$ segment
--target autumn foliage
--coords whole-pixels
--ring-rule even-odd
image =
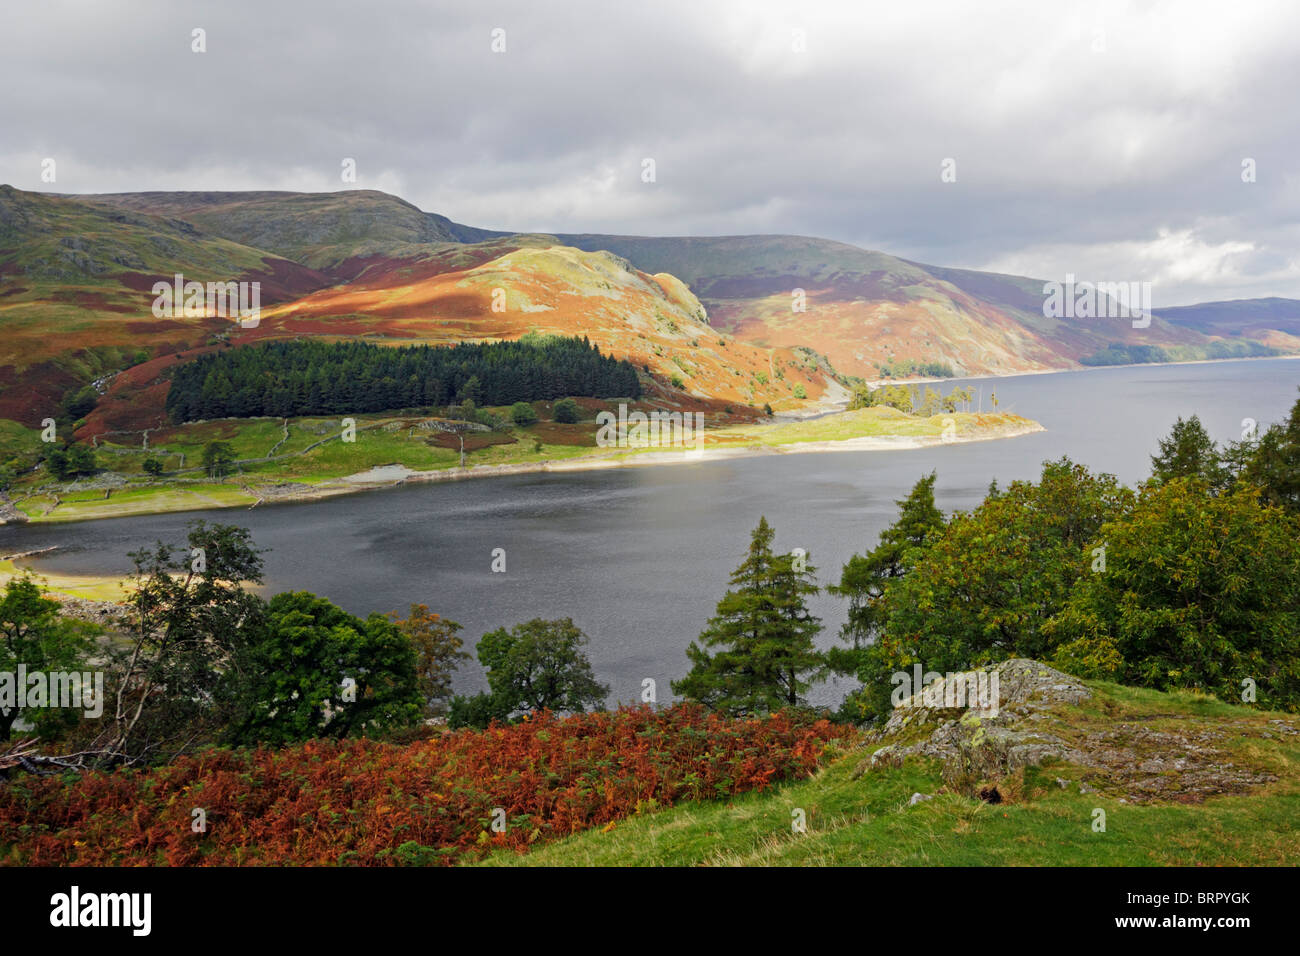
[[[727,797],[812,773],[830,740],[847,733],[843,728],[786,712],[756,720],[727,720],[690,704],[659,710],[643,707],[557,718],[547,713],[516,725],[457,732],[403,746],[362,739],[314,741],[281,749],[209,750],[155,769],[92,773],[73,780],[21,776],[0,785],[0,862],[25,865],[364,865],[451,864],[463,855],[506,846],[522,852],[530,846],[681,800]],[[493,832],[494,809],[505,811],[506,832]],[[195,832],[196,807],[206,815],[206,832]]]

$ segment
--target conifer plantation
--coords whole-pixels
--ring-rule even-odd
[[[373,412],[427,406],[437,407],[468,400],[479,406],[495,406],[572,396],[637,398],[642,393],[635,368],[628,362],[607,356],[585,338],[527,337],[518,341],[431,346],[385,347],[363,342],[290,341],[228,350],[201,357],[176,369],[166,403],[167,412],[175,422],[217,418]]]

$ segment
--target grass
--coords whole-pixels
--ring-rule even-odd
[[[972,437],[982,432],[995,433],[999,430],[1032,425],[1030,421],[1012,414],[952,412],[924,418],[907,414],[894,408],[879,406],[840,413],[809,421],[775,425],[752,425],[723,430],[718,436],[721,441],[736,439],[743,443],[776,446],[806,442],[839,441],[861,438],[941,438],[950,421],[956,438]]]
[[[73,597],[96,601],[120,601],[126,593],[121,580],[115,578],[58,574],[36,574],[36,579],[44,593],[55,595]],[[0,587],[7,585],[10,580],[21,575],[25,569],[13,560],[0,560]]]
[[[414,427],[425,416],[357,415],[355,441],[340,441],[341,417],[314,417],[285,421],[269,418],[204,422],[151,432],[149,449],[114,436],[100,443],[97,457],[102,468],[127,481],[111,488],[100,482],[52,483],[41,469],[20,479],[8,493],[15,507],[34,522],[64,522],[139,514],[250,506],[287,496],[312,497],[357,489],[339,480],[383,465],[401,465],[418,472],[442,471],[460,466],[460,448],[435,432]],[[758,449],[862,438],[939,440],[950,422],[957,438],[995,436],[1033,423],[1014,415],[957,413],[921,418],[879,407],[841,413],[806,422],[726,425],[706,431],[705,449]],[[491,436],[496,443],[466,450],[467,466],[527,465],[584,458],[608,458],[611,463],[632,462],[640,455],[683,448],[595,448],[596,425],[588,410],[588,420],[572,426],[546,421]],[[225,441],[240,464],[237,473],[211,481],[198,470],[206,443]],[[144,462],[151,457],[162,460],[168,472],[159,479],[143,472]],[[31,434],[16,427],[0,436],[16,446],[31,442]]]
[[[1009,800],[996,805],[944,790],[937,764],[925,762],[855,774],[870,748],[840,755],[810,779],[730,801],[696,802],[637,816],[604,831],[589,831],[521,855],[499,851],[481,864],[503,866],[702,865],[1042,866],[1245,866],[1293,864],[1300,856],[1300,736],[1266,738],[1271,719],[1296,717],[1232,706],[1202,695],[1158,692],[1093,682],[1094,699],[1063,712],[1080,733],[1130,720],[1153,726],[1221,728],[1231,719],[1234,731],[1221,742],[1235,764],[1273,771],[1279,779],[1242,795],[1213,797],[1201,803],[1166,802],[1137,805],[1115,794],[1078,792],[1088,770],[1060,762],[1030,769],[1008,787]],[[1105,812],[1105,832],[1094,829],[1097,809]],[[805,833],[793,831],[794,813],[805,819]],[[909,806],[912,793],[933,795],[932,799]]]

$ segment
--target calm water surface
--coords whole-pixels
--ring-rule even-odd
[[[469,649],[485,631],[535,617],[571,617],[592,639],[588,651],[598,678],[611,685],[611,701],[637,701],[643,678],[655,678],[661,702],[687,667],[684,650],[713,612],[761,514],[774,526],[779,549],[805,548],[822,584],[832,582],[849,554],[871,547],[916,479],[935,469],[938,504],[947,511],[975,506],[991,482],[1036,477],[1042,461],[1066,456],[1132,484],[1147,477],[1150,454],[1178,416],[1198,415],[1216,441],[1238,439],[1246,417],[1264,424],[1284,418],[1298,393],[1300,362],[1270,359],[1194,365],[1134,367],[968,381],[982,391],[985,410],[996,391],[1000,409],[1038,420],[1048,431],[1020,438],[906,451],[786,455],[710,463],[565,474],[514,476],[400,488],[311,503],[128,518],[54,526],[0,526],[0,551],[9,552],[59,545],[59,550],[35,565],[50,572],[121,573],[129,569],[126,553],[159,540],[182,542],[186,523],[197,518],[247,526],[263,548],[269,591],[309,589],[360,615],[422,603],[462,624]],[[834,644],[847,604],[823,595],[812,606],[824,623],[822,645]],[[485,686],[476,661],[458,674],[457,690],[474,691]],[[837,702],[850,684],[815,689],[815,702]],[[507,573],[490,573],[494,548],[506,549]]]

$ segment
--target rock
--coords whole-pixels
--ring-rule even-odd
[[[1271,719],[1267,730],[1247,718],[1199,722],[1191,715],[1172,713],[1113,717],[1098,708],[1086,708],[1082,718],[1063,709],[1086,703],[1093,695],[1081,681],[1036,661],[1016,659],[976,671],[946,677],[900,703],[881,729],[864,737],[862,746],[877,748],[857,766],[854,776],[901,765],[909,756],[938,760],[946,785],[973,796],[980,787],[1052,758],[1088,769],[1087,784],[1079,784],[1079,794],[1106,792],[1136,805],[1160,799],[1194,804],[1215,795],[1241,793],[1278,779],[1266,769],[1237,764],[1235,754],[1219,749],[1223,741],[1244,736],[1262,740],[1266,734],[1275,739],[1300,732],[1289,720]],[[950,685],[971,687],[971,677],[988,679],[997,674],[997,700],[974,700],[975,707],[948,706],[963,695],[947,692]],[[1056,786],[1067,790],[1069,782],[1056,777]]]
[[[933,799],[933,795],[928,795],[917,792],[914,792],[908,802],[908,806],[913,806],[921,802]]]
[[[123,626],[122,619],[129,611],[124,605],[112,602],[57,595],[50,595],[61,604],[60,612],[63,616],[93,623],[112,629]]]
[[[872,755],[868,767],[897,766],[907,755],[937,758],[945,766],[945,776],[957,773],[990,780],[1021,767],[1038,764],[1048,757],[1070,760],[1079,758],[1078,752],[1050,733],[1042,720],[1033,720],[1033,726],[1023,726],[1031,716],[1054,705],[1080,703],[1092,694],[1079,680],[1032,660],[1014,659],[983,670],[947,676],[901,702],[875,738],[883,741],[904,736],[912,737],[917,728],[935,727],[927,738],[907,745],[887,744]],[[997,699],[976,700],[977,707],[935,706],[964,698],[960,689],[977,685],[993,688],[996,674]]]

